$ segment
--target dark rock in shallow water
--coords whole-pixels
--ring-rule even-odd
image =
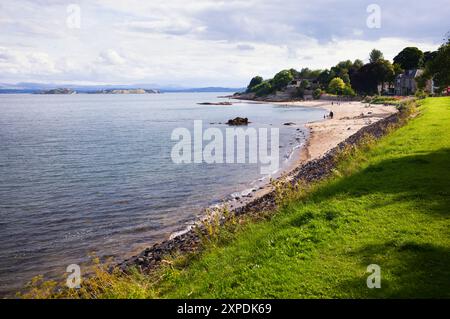
[[[224,106],[228,106],[232,105],[232,102],[205,102],[201,103],[196,103],[199,105],[213,105]]]
[[[295,123],[291,122],[286,122],[288,123],[284,123],[283,125],[288,126],[297,125]]]
[[[249,123],[248,118],[235,117],[237,118],[233,119],[231,119],[226,123],[229,125],[237,126],[240,125],[248,125]]]

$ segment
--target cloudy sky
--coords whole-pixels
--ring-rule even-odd
[[[201,86],[227,86],[238,87],[246,85],[250,77],[258,74],[267,77],[284,68],[327,68],[344,59],[366,59],[372,47],[382,50],[386,58],[392,59],[405,46],[417,46],[425,51],[436,49],[450,28],[450,8],[448,0],[408,1],[351,0],[347,1],[315,0],[230,0],[226,1],[208,0],[130,0],[126,1],[112,0],[13,0],[0,0],[0,83],[32,82],[94,84],[135,84],[152,83],[190,87]],[[380,9],[380,19],[377,25],[377,12],[371,4]]]

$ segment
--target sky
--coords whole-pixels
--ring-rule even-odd
[[[356,0],[342,1],[320,0],[311,1],[293,0],[148,0],[85,0],[13,0],[0,0],[0,83],[36,82],[44,83],[99,84],[148,84],[189,87],[214,86],[245,87],[251,77],[258,75],[269,78],[282,69],[293,68],[328,68],[343,60],[368,60],[369,52],[374,48],[381,50],[387,59],[392,59],[403,47],[416,46],[425,51],[437,49],[450,29],[450,7],[448,0],[410,1],[366,1]]]

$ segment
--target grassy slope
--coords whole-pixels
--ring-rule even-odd
[[[231,242],[223,247],[214,248],[195,261],[186,269],[176,269],[167,271],[157,294],[163,297],[189,297],[193,298],[214,297],[232,298],[237,297],[253,298],[264,297],[270,298],[375,297],[450,297],[450,98],[427,99],[420,108],[421,114],[407,125],[385,138],[369,151],[359,153],[342,166],[342,172],[352,167],[352,173],[325,183],[304,201],[292,203],[270,221],[250,225]],[[382,289],[368,289],[366,285],[366,267],[370,264],[378,264],[382,269]]]

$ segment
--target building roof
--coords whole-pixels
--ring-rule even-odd
[[[407,70],[403,73],[397,76],[397,79],[414,79],[419,76],[424,72],[422,69],[410,69],[412,70]]]

